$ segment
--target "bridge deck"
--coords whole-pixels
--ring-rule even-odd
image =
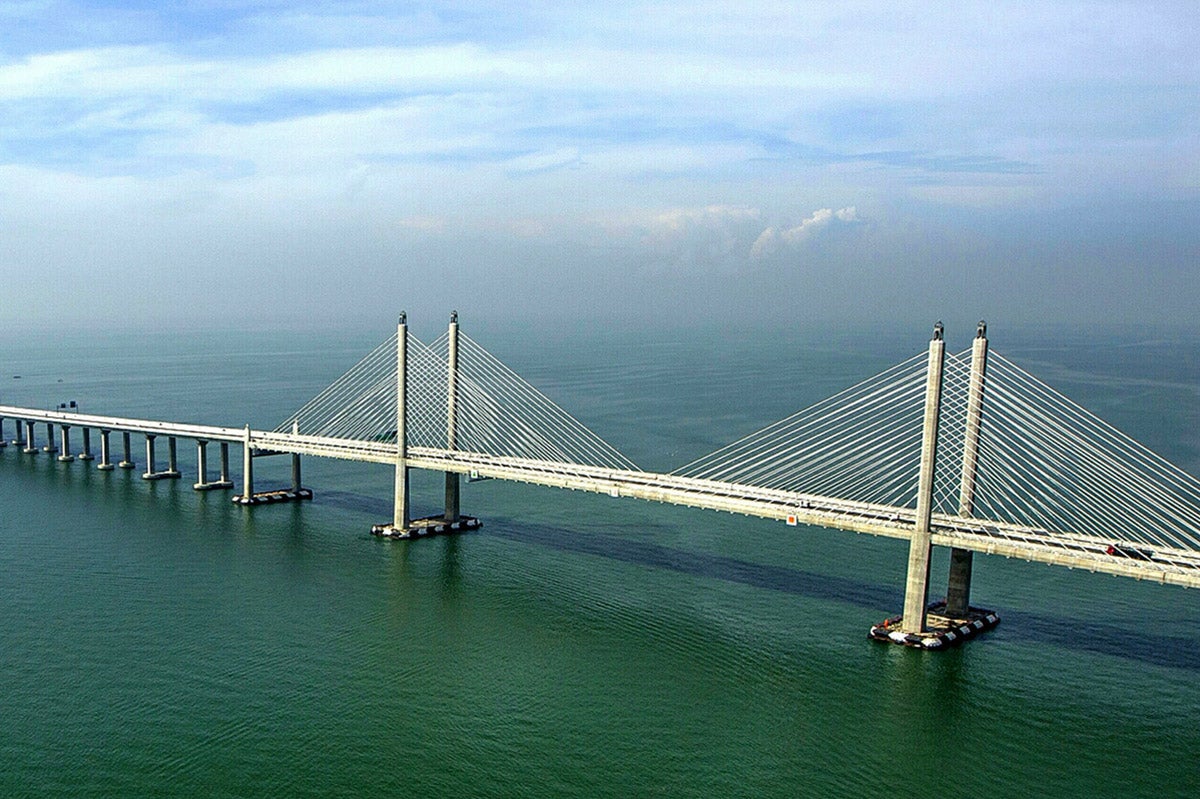
[[[855,502],[817,495],[632,470],[621,470],[414,446],[406,459],[411,468],[458,473],[728,512],[902,539],[909,539],[916,519],[913,508]],[[1200,551],[1164,548],[1147,549],[1117,541],[974,518],[934,514],[932,543],[1039,562],[1192,587],[1200,587]],[[392,465],[397,463],[396,444],[383,441],[355,440],[213,426],[0,406],[0,417],[76,427],[216,441],[247,443],[255,449]]]

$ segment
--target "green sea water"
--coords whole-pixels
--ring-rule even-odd
[[[905,542],[491,480],[463,486],[463,510],[484,519],[482,531],[458,537],[387,543],[370,537],[369,526],[390,517],[391,473],[386,467],[306,459],[304,476],[316,499],[297,506],[236,507],[225,493],[193,492],[194,453],[180,441],[185,480],[148,483],[133,474],[0,449],[0,796],[392,796],[665,797],[926,796],[1186,797],[1200,793],[1200,592],[992,557],[976,557],[974,599],[1001,612],[1001,627],[960,649],[926,654],[867,641],[869,625],[900,610],[907,546]],[[645,469],[669,470],[924,349],[927,332],[886,337],[866,331],[767,333],[760,331],[558,331],[555,335],[464,329]],[[0,403],[41,407],[75,399],[85,412],[272,428],[392,331],[52,332],[11,329],[0,333]],[[992,343],[999,351],[1193,473],[1200,471],[1200,342],[1184,334],[1061,332]],[[413,477],[415,513],[438,511],[440,474]],[[286,459],[265,459],[255,466],[259,490],[288,481]],[[933,595],[944,590],[945,556],[937,555]]]

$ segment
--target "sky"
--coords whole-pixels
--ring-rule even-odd
[[[398,311],[442,321],[451,307],[476,318],[620,323],[759,320],[774,325],[954,322],[968,334],[981,317],[997,325],[1059,320],[1084,326],[1164,321],[1194,326],[1200,283],[1200,8],[1193,2],[895,2],[491,2],[72,2],[0,0],[0,316],[10,323],[122,323],[130,326],[268,324],[392,325]]]

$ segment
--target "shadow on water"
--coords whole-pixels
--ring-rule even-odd
[[[583,534],[543,526],[520,524],[498,519],[483,528],[481,533],[544,546],[566,552],[599,556],[626,563],[675,571],[684,574],[721,580],[823,600],[836,600],[873,609],[901,606],[902,597],[897,588],[787,568],[747,562],[723,556],[686,551],[651,543],[593,533]],[[1114,626],[1013,610],[1003,611],[1005,634],[1010,638],[1174,668],[1200,671],[1200,649],[1192,639],[1129,630]]]
[[[840,601],[877,611],[901,606],[900,587],[883,585],[669,547],[654,543],[595,533],[583,533],[495,517],[479,533],[565,552],[603,557],[616,561],[818,599]],[[1162,666],[1200,672],[1200,647],[1194,639],[1160,635],[1144,630],[1133,631],[1112,625],[1009,609],[1003,609],[1005,637]],[[349,509],[381,518],[391,518],[391,503],[379,498],[350,492],[331,490],[316,493],[316,504]],[[201,503],[200,519],[218,518],[227,526],[237,517],[249,536],[257,532],[252,514],[242,514],[222,495]],[[442,578],[446,587],[453,587],[459,580],[461,554],[456,540],[451,540],[446,549]],[[106,473],[104,481],[126,499],[144,492],[134,474]],[[156,488],[157,500],[179,513],[180,489],[166,486]],[[54,470],[53,464],[17,459],[18,469],[27,473]],[[292,526],[298,530],[302,524],[303,509],[296,505],[292,511]],[[90,475],[82,480],[89,485],[96,477]]]
[[[902,599],[899,586],[889,586],[758,563],[751,563],[719,555],[682,550],[653,543],[591,532],[583,533],[496,517],[487,522],[479,533],[572,553],[604,557],[612,560],[824,600],[837,600],[873,610],[901,607]],[[1200,647],[1194,639],[1155,634],[1146,630],[1135,631],[1112,625],[1004,608],[1003,629],[1006,638],[1125,659],[1165,667],[1200,671]],[[387,516],[391,514],[391,502],[348,492],[329,491],[318,495],[324,503]]]

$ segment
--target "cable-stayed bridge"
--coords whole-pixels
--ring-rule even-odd
[[[0,418],[17,420],[13,444],[35,454],[37,424],[46,426],[46,451],[72,461],[70,430],[79,429],[84,437],[79,460],[93,460],[91,432],[100,435],[99,469],[113,469],[110,435],[119,432],[122,458],[116,467],[133,468],[130,435],[146,439],[146,479],[178,477],[176,438],[197,441],[198,489],[231,488],[228,445],[242,449],[242,491],[234,500],[246,504],[312,496],[300,483],[300,457],[306,455],[386,464],[395,467],[394,517],[378,531],[398,537],[475,526],[477,521],[460,513],[460,476],[509,480],[703,508],[910,540],[905,611],[886,632],[903,643],[936,646],[955,637],[928,638],[929,563],[933,545],[952,549],[947,598],[937,617],[957,630],[974,618],[970,600],[972,553],[980,552],[1200,588],[1200,482],[989,349],[983,323],[968,351],[947,354],[939,323],[928,349],[829,398],[665,474],[644,471],[465,334],[453,314],[447,333],[427,345],[409,333],[403,315],[396,333],[273,430],[208,426],[0,406]],[[446,513],[434,519],[409,518],[408,476],[412,468],[446,473]],[[254,493],[253,459],[274,454],[292,455],[292,489]],[[220,444],[220,475],[210,481],[206,446]],[[168,438],[167,467],[159,471],[155,441]]]

